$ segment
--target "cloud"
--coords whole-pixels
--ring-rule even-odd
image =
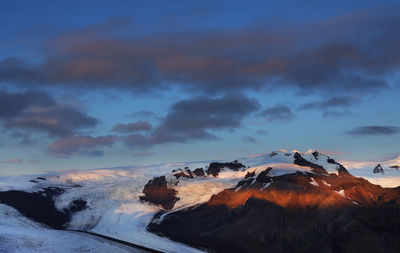
[[[141,134],[133,134],[124,138],[124,144],[128,147],[137,147],[148,148],[155,144],[157,144],[154,140],[153,142],[149,136],[145,136]]]
[[[361,102],[361,98],[350,96],[336,96],[323,100],[315,101],[306,103],[301,105],[298,109],[299,111],[310,110],[322,110],[323,112],[322,117],[339,117],[352,115],[352,112],[348,108],[356,104]]]
[[[22,113],[26,109],[33,106],[54,106],[55,102],[49,95],[43,92],[29,91],[24,92],[20,93],[11,93],[0,89],[0,119],[11,119],[16,117]]]
[[[14,159],[10,159],[2,161],[2,163],[13,164],[19,164],[23,162],[22,159],[18,158],[12,158]]]
[[[278,104],[274,106],[266,109],[259,114],[268,120],[273,121],[281,121],[290,120],[294,118],[294,116],[290,108],[286,106],[279,104]]]
[[[266,136],[269,135],[269,132],[265,130],[257,130],[255,133],[258,135]]]
[[[251,136],[244,136],[242,139],[243,142],[248,143],[257,143],[256,139]]]
[[[184,33],[143,35],[134,37],[113,36],[116,29],[125,27],[128,22],[124,20],[109,21],[58,37],[46,42],[45,58],[41,63],[29,64],[21,59],[13,58],[3,59],[0,63],[0,80],[14,84],[25,85],[43,85],[52,86],[108,88],[139,91],[146,91],[165,88],[174,84],[188,90],[223,93],[229,90],[257,90],[265,87],[270,88],[295,87],[300,93],[337,93],[345,91],[354,94],[368,93],[387,88],[386,77],[396,71],[400,64],[399,49],[400,40],[398,8],[394,7],[390,10],[375,9],[362,12],[355,12],[303,25],[295,23],[287,23],[278,29],[268,24],[250,26],[235,30],[207,31],[188,31]]]
[[[359,102],[359,99],[358,99],[354,97],[345,96],[343,97],[333,97],[325,100],[317,101],[306,103],[300,106],[299,109],[300,110],[322,109],[338,108],[343,107],[348,107],[353,105],[354,104]]]
[[[368,136],[387,135],[385,136],[394,135],[400,133],[400,129],[399,127],[391,126],[363,126],[361,127],[357,127],[347,132],[349,134],[355,136]]]
[[[47,151],[49,154],[57,158],[67,158],[73,155],[84,155],[94,157],[103,156],[104,152],[96,148],[103,147],[110,147],[119,139],[113,136],[102,136],[98,137],[86,136],[72,136],[58,139],[51,143]]]
[[[331,110],[327,110],[323,112],[323,117],[335,117],[350,116],[354,114],[350,111],[348,110],[339,111]]]
[[[146,151],[142,152],[137,152],[133,154],[133,156],[138,158],[142,158],[154,155],[154,154],[153,152],[149,152]]]
[[[60,104],[52,97],[48,94],[43,92],[34,92],[30,91],[18,93],[12,93],[5,91],[0,91],[0,118],[3,122],[3,127],[6,129],[17,129],[31,131],[37,131],[46,133],[52,136],[69,136],[74,134],[80,129],[93,127],[97,125],[99,121],[76,108],[70,105]],[[17,134],[13,137],[24,137],[22,141],[29,141],[29,136],[25,133]]]
[[[225,130],[234,130],[240,126],[244,118],[259,109],[259,103],[255,100],[241,94],[228,94],[218,98],[210,98],[202,96],[196,97],[189,99],[182,100],[172,105],[167,115],[162,120],[160,124],[148,135],[141,135],[139,134],[131,135],[125,140],[125,144],[129,146],[149,146],[167,143],[183,143],[195,140],[214,139],[219,139],[212,131]]]
[[[151,130],[152,127],[151,124],[145,121],[138,121],[136,122],[135,122],[127,124],[118,124],[114,126],[112,130],[118,132],[125,133],[138,132],[143,131],[147,131]]]
[[[142,110],[140,111],[134,112],[130,115],[134,118],[145,119],[156,118],[156,119],[160,117],[155,113],[151,111],[146,110]]]
[[[19,144],[27,145],[36,144],[39,142],[36,140],[31,138],[30,134],[29,134],[25,132],[17,131],[15,131],[11,133],[10,136],[14,138],[20,139]]]
[[[96,126],[99,122],[98,120],[83,113],[72,107],[64,105],[59,105],[51,107],[34,107],[27,110],[16,118],[4,124],[5,128],[10,129],[16,128],[30,130],[34,130],[48,133],[49,135],[56,136],[66,136],[73,135],[78,129],[92,127]]]

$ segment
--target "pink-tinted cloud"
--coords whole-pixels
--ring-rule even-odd
[[[13,158],[11,159],[10,159],[2,161],[2,163],[13,164],[18,164],[23,162],[23,160],[19,158]]]
[[[0,79],[23,85],[29,84],[42,85],[62,85],[66,86],[126,89],[140,91],[159,89],[173,83],[189,90],[221,92],[233,89],[237,90],[282,87],[294,87],[301,92],[345,92],[355,94],[371,92],[388,87],[385,76],[394,72],[400,64],[399,52],[400,34],[397,28],[399,21],[398,15],[392,15],[373,10],[366,12],[355,12],[347,15],[321,20],[314,24],[301,25],[297,24],[288,24],[278,29],[269,25],[261,26],[251,26],[229,31],[196,31],[179,34],[161,34],[138,37],[128,36],[112,36],[113,30],[126,26],[129,20],[117,20],[87,27],[61,36],[49,41],[46,48],[52,48],[45,53],[46,57],[41,64],[31,65],[15,58],[6,59],[0,62]]]
[[[102,136],[98,137],[84,136],[73,136],[71,137],[67,137],[55,140],[56,141],[52,142],[48,148],[48,153],[53,156],[60,158],[66,158],[73,155],[101,156],[103,155],[103,151],[97,148],[109,147],[113,145],[118,138],[111,136]]]

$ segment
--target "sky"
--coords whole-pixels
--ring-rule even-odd
[[[280,149],[319,150],[340,159],[355,160],[373,160],[389,158],[400,153],[400,70],[400,4],[396,1],[298,1],[130,1],[126,0],[48,1],[2,1],[0,16],[0,175],[12,175],[69,169],[99,168],[139,164],[148,164],[233,158]]]

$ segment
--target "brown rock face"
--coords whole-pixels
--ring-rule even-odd
[[[199,206],[167,214],[161,222],[149,224],[149,230],[169,237],[174,240],[220,252],[355,252],[400,252],[400,188],[384,188],[374,185],[363,179],[355,177],[347,173],[329,174],[322,168],[316,167],[315,173],[298,173],[269,178],[267,170],[259,174],[257,178],[249,177],[243,180],[234,188],[225,190],[215,195],[206,203]]]
[[[164,209],[168,210],[172,209],[175,203],[175,202],[180,199],[176,197],[177,191],[173,189],[168,188],[165,176],[160,176],[162,177],[156,177],[149,181],[145,186],[143,192],[145,195],[139,198],[142,200],[158,205],[161,205]]]

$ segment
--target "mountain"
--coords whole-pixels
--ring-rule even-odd
[[[400,252],[400,180],[395,188],[385,188],[351,174],[362,169],[345,166],[330,157],[312,150],[305,153],[282,150],[234,160],[167,164],[64,172],[30,176],[0,178],[0,201],[11,207],[23,217],[56,229],[64,229],[89,232],[113,238],[163,252],[199,252],[203,250],[221,252],[352,252],[359,250],[366,252]],[[387,177],[386,170],[395,168],[389,168],[388,163],[381,163]],[[367,176],[374,177],[373,165]],[[0,214],[0,221],[5,218]],[[3,232],[0,226],[0,237]]]

